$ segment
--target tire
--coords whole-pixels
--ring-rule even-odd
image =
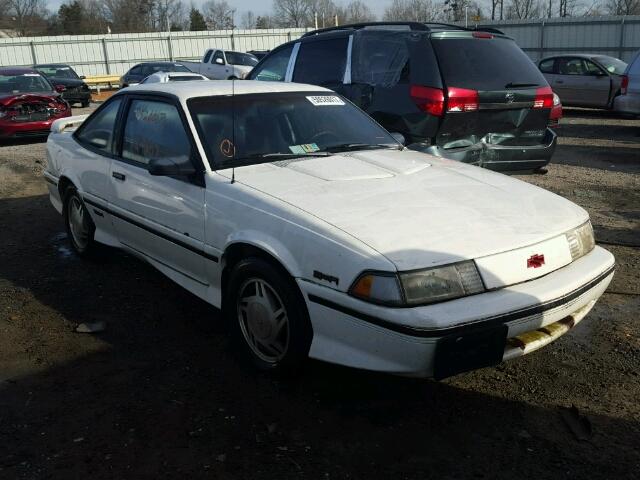
[[[235,265],[230,274],[224,302],[224,312],[232,331],[235,343],[245,359],[255,367],[261,370],[279,374],[289,375],[298,372],[307,360],[313,334],[308,312],[301,294],[293,279],[271,263],[256,256],[241,260]]]
[[[81,102],[81,106],[82,108],[86,108],[89,107],[90,103],[90,102],[88,99],[87,101],[83,101]]]
[[[95,225],[90,216],[85,205],[75,187],[69,186],[64,192],[63,215],[67,234],[73,250],[81,257],[88,258],[94,256],[98,248],[94,238],[95,230]]]
[[[230,76],[229,78],[228,76],[228,80],[238,80],[238,77],[234,76]]]

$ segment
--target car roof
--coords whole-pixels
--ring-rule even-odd
[[[27,67],[0,67],[0,74],[9,75],[19,75],[32,73],[33,74],[40,74],[35,69]]]
[[[334,93],[330,90],[319,86],[284,82],[273,82],[246,80],[209,80],[198,82],[178,82],[143,84],[128,87],[121,92],[140,93],[160,93],[173,95],[181,100],[197,97],[236,94],[236,95],[258,93],[301,92],[323,92]]]
[[[34,65],[34,68],[49,67],[65,67],[72,68],[70,65],[58,63],[49,63],[47,64],[38,64]]]
[[[155,61],[153,62],[142,62],[136,65],[183,65],[181,62],[177,61]]]
[[[599,54],[579,53],[568,53],[566,54],[561,54],[549,56],[542,59],[539,61],[543,61],[558,58],[578,58],[591,59],[595,57],[606,57],[615,58],[608,55]]]

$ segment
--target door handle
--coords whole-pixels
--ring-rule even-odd
[[[119,180],[124,181],[125,181],[126,177],[124,174],[117,172],[113,171],[115,172],[112,172],[112,177]]]

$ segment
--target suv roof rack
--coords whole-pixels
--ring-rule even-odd
[[[501,31],[493,28],[486,28],[482,27],[468,28],[457,25],[444,23],[432,22],[410,22],[392,21],[390,22],[367,22],[341,25],[314,30],[303,34],[301,38],[331,32],[345,30],[359,30],[367,27],[402,26],[406,26],[413,31],[431,31],[441,29],[451,29],[467,31],[485,31],[498,34],[504,34]]]

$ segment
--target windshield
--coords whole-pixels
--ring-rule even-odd
[[[244,53],[227,51],[226,53],[225,51],[227,62],[232,65],[254,66],[258,63],[258,59],[254,56],[250,54]]]
[[[613,57],[603,56],[592,57],[599,63],[610,73],[620,75],[624,74],[627,67],[627,63],[619,59]]]
[[[77,79],[79,78],[76,74],[71,67],[65,66],[57,66],[40,66],[36,67],[38,71],[45,75],[46,77],[62,79]]]
[[[44,77],[37,73],[27,73],[16,75],[0,74],[0,95],[5,94],[19,94],[24,93],[47,92],[53,91],[52,87]]]
[[[374,148],[401,148],[400,144],[385,130],[359,109],[335,94],[328,92],[284,92],[240,95],[233,97],[204,97],[189,99],[188,107],[213,168],[254,164],[296,157],[329,155],[336,152]]]
[[[432,36],[434,48],[437,54],[445,83],[449,86],[484,91],[503,90],[517,85],[536,86],[548,86],[544,76],[530,59],[517,45],[513,40],[498,37],[486,38],[436,38]]]

